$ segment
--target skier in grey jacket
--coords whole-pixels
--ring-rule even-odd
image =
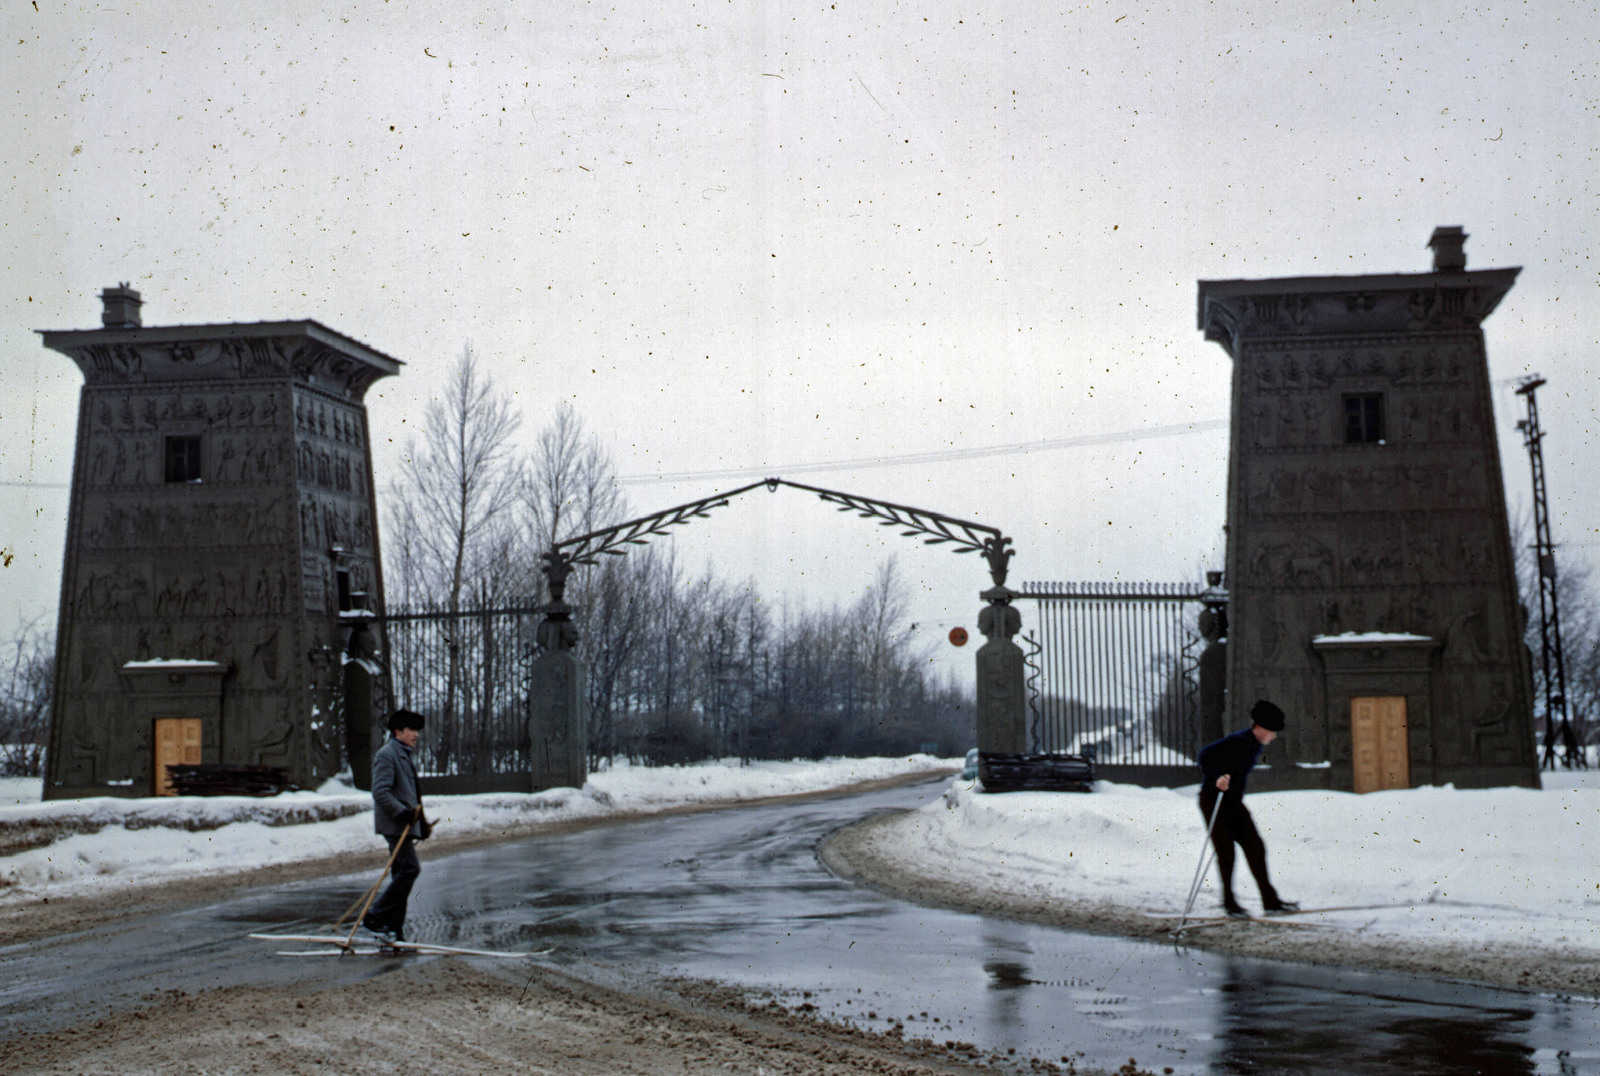
[[[421,870],[414,843],[427,837],[431,827],[424,817],[412,755],[426,721],[422,714],[399,708],[387,720],[391,736],[373,757],[371,786],[375,812],[375,831],[386,838],[392,857],[391,879],[387,888],[365,915],[362,925],[380,938],[404,941],[403,928],[409,894]]]

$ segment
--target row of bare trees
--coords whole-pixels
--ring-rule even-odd
[[[906,590],[892,562],[884,564],[858,601],[846,608],[775,611],[752,587],[684,571],[667,543],[577,569],[566,585],[588,672],[591,752],[597,763],[617,756],[655,763],[716,756],[783,757],[908,752],[935,743],[944,751],[961,751],[972,737],[972,700],[953,684],[935,684],[925,655],[916,653],[906,626]],[[386,587],[391,606],[459,612],[473,603],[526,606],[546,599],[539,556],[561,540],[624,521],[632,512],[618,485],[611,457],[564,402],[526,448],[519,439],[523,418],[509,397],[495,388],[470,348],[465,348],[435,399],[384,498]],[[452,650],[446,671],[449,685],[470,682],[472,656]],[[467,701],[451,686],[443,702],[446,720]]]
[[[589,671],[591,752],[599,759],[623,756],[635,761],[671,763],[706,757],[774,758],[898,754],[929,748],[951,753],[966,749],[973,734],[972,702],[953,682],[938,683],[911,642],[905,615],[906,591],[892,560],[883,564],[862,596],[850,606],[777,613],[750,588],[682,574],[670,552],[650,552],[603,564],[590,587],[585,645]]]
[[[1546,611],[1558,615],[1566,689],[1565,704],[1570,727],[1577,744],[1600,745],[1600,591],[1590,564],[1575,557],[1562,555],[1558,549],[1558,559],[1544,569],[1555,572],[1555,609]],[[1533,523],[1527,515],[1514,520],[1512,532],[1516,553],[1519,588],[1528,619],[1524,638],[1531,656],[1534,685],[1534,709],[1542,743],[1547,726],[1547,695],[1559,695],[1554,654],[1550,654],[1548,670],[1541,631],[1541,568],[1533,546]],[[1547,641],[1553,647],[1556,639],[1552,635]]]
[[[39,619],[18,625],[0,653],[0,776],[38,777],[42,775],[53,681],[54,649],[51,634]]]

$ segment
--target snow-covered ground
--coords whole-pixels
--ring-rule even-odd
[[[1375,937],[1556,947],[1600,955],[1600,771],[1543,773],[1544,790],[1424,788],[1362,795],[1311,791],[1249,794],[1247,802],[1267,842],[1274,880],[1283,894],[1311,908],[1354,907],[1307,918]],[[955,877],[975,890],[1158,912],[1179,912],[1197,866],[1204,834],[1193,787],[1167,790],[1099,782],[1092,794],[1032,793],[985,794],[956,777],[940,799],[894,823],[896,860],[932,877]],[[39,803],[37,781],[0,780],[0,850],[33,840],[50,842],[0,856],[0,902],[134,886],[144,882],[376,850],[368,797],[343,785],[270,798],[101,799]],[[579,819],[817,790],[906,773],[959,766],[961,760],[917,757],[647,768],[622,765],[593,775],[584,789],[432,798],[441,834],[470,835],[523,827],[530,821]],[[1213,867],[1196,906],[1200,914],[1214,914],[1220,900]],[[1235,880],[1246,907],[1256,907],[1255,888],[1241,859]]]
[[[336,780],[315,792],[295,792],[268,798],[232,797],[99,798],[41,802],[39,779],[0,778],[0,902],[106,891],[196,875],[206,875],[382,849],[382,840],[373,833],[370,796]],[[441,837],[465,837],[549,822],[659,811],[689,805],[818,791],[907,773],[960,768],[961,760],[915,755],[902,758],[837,759],[739,764],[737,760],[684,767],[640,768],[623,763],[592,775],[583,789],[561,788],[539,793],[428,797],[428,813]]]
[[[1350,908],[1295,920],[1332,925],[1366,935],[1428,942],[1501,943],[1600,953],[1600,771],[1543,773],[1544,789],[1458,790],[1448,786],[1365,794],[1313,791],[1249,794],[1246,801],[1268,846],[1272,880],[1283,895],[1309,908]],[[983,794],[958,778],[940,801],[898,820],[886,832],[897,863],[917,862],[935,878],[957,869],[985,892],[1067,903],[1106,903],[1154,913],[1180,912],[1200,861],[1205,833],[1194,786],[1169,791],[1098,782],[1092,794],[1032,793]],[[1219,915],[1220,889],[1214,864],[1194,907],[1199,916]],[[1247,908],[1260,908],[1253,881],[1241,856],[1235,872],[1236,891]]]

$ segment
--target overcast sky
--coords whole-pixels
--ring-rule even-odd
[[[1195,327],[1197,279],[1426,271],[1434,226],[1463,225],[1470,268],[1524,266],[1515,289],[1485,325],[1510,502],[1526,511],[1529,483],[1512,380],[1538,370],[1553,519],[1561,559],[1600,553],[1600,498],[1595,498],[1597,164],[1600,18],[1593,3],[1236,3],[838,2],[346,3],[69,5],[12,1],[4,7],[0,329],[0,622],[55,610],[80,377],[70,360],[42,348],[33,330],[99,327],[99,289],[126,280],[143,293],[146,325],[313,318],[407,363],[368,395],[380,490],[437,379],[468,340],[524,411],[530,439],[565,399],[606,443],[624,477],[695,476],[626,486],[639,513],[744,484],[747,468],[998,525],[1017,543],[1012,580],[1187,580],[1220,563],[1230,360]],[[974,620],[987,579],[978,560],[915,544],[792,492],[746,498],[677,536],[680,557],[792,603],[851,601],[890,553],[918,589],[913,615],[930,641]],[[948,461],[804,471],[800,467],[1150,430],[1161,434]]]

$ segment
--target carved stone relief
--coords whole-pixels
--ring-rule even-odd
[[[221,354],[234,368],[240,377],[250,379],[256,378],[279,377],[286,375],[290,365],[288,350],[283,339],[279,338],[226,339],[221,345]]]
[[[329,599],[329,587],[327,557],[308,552],[302,566],[302,583],[303,601],[308,612],[323,614],[330,612],[332,608]]]
[[[115,431],[154,430],[178,422],[205,429],[253,429],[272,428],[277,425],[279,391],[272,389],[226,389],[210,387],[177,390],[169,384],[125,389],[91,388],[97,398],[89,410],[93,416],[91,431]]]
[[[355,554],[371,554],[374,539],[370,511],[364,501],[336,493],[322,494],[302,493],[301,508],[302,546],[308,553],[313,550],[323,553],[336,546]]]
[[[1395,586],[1403,582],[1404,557],[1398,543],[1375,538],[1358,538],[1351,543],[1345,554],[1341,567],[1344,578],[1360,581],[1361,585]]]
[[[263,637],[253,646],[250,664],[252,670],[258,671],[263,679],[270,683],[276,683],[279,675],[279,643],[280,629],[271,625],[259,629],[259,634]]]
[[[236,571],[204,569],[163,573],[154,584],[148,580],[143,569],[123,563],[112,566],[91,564],[80,569],[80,581],[72,612],[75,617],[89,616],[101,622],[118,622],[162,618],[201,618],[211,616],[276,616],[287,610],[288,575],[282,566],[239,567]]]
[[[96,344],[77,349],[74,357],[86,368],[111,380],[137,380],[143,377],[144,357],[139,347],[125,344]]]
[[[83,550],[109,551],[151,548],[200,548],[277,546],[286,538],[284,497],[276,494],[269,499],[227,499],[220,502],[152,504],[147,500],[102,499],[98,516],[84,529],[81,546]]]
[[[1244,513],[1252,519],[1275,519],[1299,516],[1375,514],[1387,517],[1430,517],[1442,512],[1479,511],[1483,508],[1486,465],[1480,452],[1441,452],[1426,456],[1413,451],[1391,463],[1374,463],[1371,455],[1356,453],[1343,457],[1327,454],[1272,460],[1259,456],[1252,458],[1242,473]]]
[[[1468,665],[1488,663],[1492,658],[1490,632],[1486,614],[1487,602],[1481,602],[1457,614],[1446,629],[1443,659],[1447,662]]]
[[[1370,337],[1309,349],[1297,341],[1258,341],[1249,345],[1247,362],[1251,371],[1250,383],[1255,390],[1317,390],[1339,385],[1358,383],[1395,387],[1419,385],[1453,385],[1464,381],[1470,366],[1468,341],[1422,345],[1407,337]]]
[[[290,715],[292,709],[287,699],[277,699],[272,703],[266,720],[258,720],[256,728],[252,730],[248,751],[258,765],[291,766],[292,741],[295,735],[295,727]]]
[[[1460,763],[1495,764],[1514,763],[1515,755],[1513,730],[1520,725],[1510,692],[1503,677],[1489,678],[1478,676],[1472,678],[1477,689],[1472,696],[1478,700],[1468,727],[1469,745]]]
[[[1251,586],[1267,586],[1279,589],[1300,590],[1333,587],[1336,581],[1336,560],[1328,546],[1314,537],[1304,534],[1286,538],[1268,538],[1257,548],[1248,561],[1247,580]]]

